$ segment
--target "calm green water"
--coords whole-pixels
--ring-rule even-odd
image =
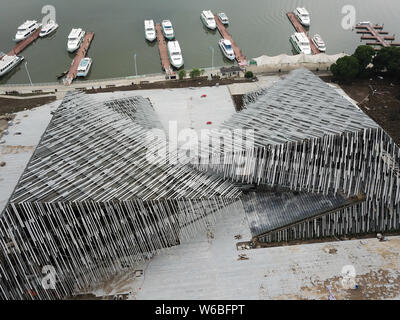
[[[50,38],[40,39],[21,53],[27,60],[33,82],[55,82],[57,75],[68,68],[73,58],[66,50],[66,39],[72,27],[80,27],[88,31],[94,31],[96,35],[88,54],[95,60],[90,75],[86,78],[97,79],[134,75],[134,65],[133,54],[137,53],[137,65],[139,74],[159,73],[161,70],[157,44],[149,44],[144,40],[143,20],[150,18],[158,22],[164,19],[171,19],[183,52],[186,69],[211,66],[211,46],[215,48],[214,65],[230,64],[223,57],[218,46],[219,33],[206,31],[200,19],[200,14],[203,9],[210,9],[215,13],[224,11],[230,19],[229,31],[246,56],[252,58],[263,54],[274,55],[282,53],[291,53],[291,46],[287,38],[295,31],[285,14],[299,5],[304,5],[312,14],[311,34],[320,33],[326,42],[330,54],[341,52],[352,53],[360,41],[360,37],[354,32],[344,30],[341,26],[343,4],[353,4],[357,10],[356,21],[367,20],[378,23],[384,23],[386,31],[397,34],[400,41],[400,0],[251,0],[247,1],[228,0],[69,0],[0,0],[0,51],[7,52],[15,45],[12,40],[18,26],[28,18],[42,20],[41,7],[47,4],[55,6],[60,29]],[[28,79],[25,68],[21,65],[10,74],[0,80],[0,84],[9,83],[27,83]]]

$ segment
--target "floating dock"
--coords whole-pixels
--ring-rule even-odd
[[[163,36],[161,24],[157,23],[155,27],[156,29],[157,36],[158,46],[161,62],[162,67],[168,76],[170,76],[173,74],[173,70],[171,64],[169,60],[167,46],[164,36]]]
[[[400,46],[400,43],[394,43],[395,38],[393,34],[393,36],[384,36],[390,33],[383,31],[383,25],[373,24],[369,24],[363,23],[365,24],[357,24],[355,27],[357,33],[362,35],[360,40],[375,40],[372,42],[365,43],[368,45],[384,47],[396,46]],[[374,49],[379,50],[379,47]]]
[[[221,35],[224,39],[230,40],[236,59],[239,65],[239,66],[243,67],[247,66],[247,62],[246,57],[232,38],[232,37],[226,29],[224,25],[220,20],[217,15],[214,15],[216,24],[219,31]]]
[[[313,55],[321,53],[321,52],[316,46],[313,42],[308,33],[303,26],[296,17],[294,13],[293,12],[289,12],[288,11],[287,16],[298,33],[305,33],[308,39],[309,39],[311,50]]]
[[[7,55],[11,56],[14,55],[18,55],[27,47],[38,38],[42,28],[40,28],[37,30],[27,38],[19,42]]]
[[[85,58],[88,51],[91,43],[94,37],[94,32],[90,32],[86,33],[85,37],[70,67],[66,77],[65,84],[66,85],[70,85],[72,82],[77,76],[77,71],[80,63],[83,58]]]

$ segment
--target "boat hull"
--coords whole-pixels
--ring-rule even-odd
[[[216,24],[214,25],[209,25],[203,17],[202,14],[200,17],[203,24],[207,29],[212,30],[216,30]]]
[[[25,58],[21,56],[20,58],[19,56],[20,59],[7,69],[2,72],[0,72],[0,78],[5,75],[12,71],[15,68],[22,62],[23,62]]]
[[[230,55],[226,52],[222,43],[220,42],[219,41],[219,46],[224,56],[231,61],[234,61],[235,60],[235,56],[234,54]]]
[[[52,34],[58,29],[58,25],[54,27],[48,31],[44,33],[41,32],[39,35],[39,37],[43,38],[44,37],[48,36]]]

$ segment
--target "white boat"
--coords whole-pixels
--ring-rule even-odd
[[[359,22],[359,26],[360,25],[368,26],[371,25],[371,22],[369,21],[363,21]]]
[[[91,58],[85,57],[87,58],[83,58],[80,63],[77,70],[77,77],[86,77],[90,70],[92,63],[93,62]]]
[[[297,7],[295,11],[295,15],[298,19],[302,25],[307,27],[310,26],[310,15],[306,8],[302,7]]]
[[[151,42],[155,40],[156,38],[156,34],[154,22],[153,20],[145,20],[144,23],[145,32],[145,36],[146,40],[150,41]]]
[[[178,69],[183,66],[184,62],[180,46],[178,42],[179,41],[169,41],[167,45],[169,59],[172,65],[173,66]]]
[[[171,40],[175,38],[174,29],[173,31],[172,22],[171,24],[170,20],[163,20],[162,23],[162,28],[163,34],[166,39]]]
[[[220,39],[219,41],[219,45],[221,50],[227,59],[232,60],[232,62],[235,58],[235,55],[232,46],[231,41],[226,39]]]
[[[322,38],[319,34],[315,34],[312,39],[312,41],[319,50],[319,51],[324,52],[326,51],[326,47],[325,43]]]
[[[229,20],[226,14],[222,12],[218,14],[219,19],[224,25],[228,25],[229,24]]]
[[[55,21],[51,20],[49,20],[47,24],[43,26],[39,35],[40,37],[44,37],[49,35],[56,31],[59,26]]]
[[[216,28],[216,24],[215,19],[213,13],[209,10],[203,10],[200,16],[203,23],[208,29],[215,30]]]
[[[39,23],[35,20],[28,20],[18,27],[15,37],[14,41],[18,42],[23,40],[27,38],[38,29],[41,27],[41,24]]]
[[[0,52],[0,56],[2,56],[0,59],[0,77],[1,77],[9,72],[13,69],[20,63],[24,60],[24,57],[22,56],[18,56],[14,55],[12,56],[8,55],[4,55],[1,53]]]
[[[297,53],[303,53],[308,55],[312,53],[309,40],[305,33],[296,33],[290,37],[290,41],[292,44]]]
[[[77,50],[80,46],[84,39],[86,32],[80,28],[74,28],[76,29],[72,29],[68,37],[67,50],[72,53],[73,52]]]

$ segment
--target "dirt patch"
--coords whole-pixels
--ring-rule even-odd
[[[0,146],[1,150],[1,154],[5,155],[6,154],[16,154],[26,152],[31,152],[33,151],[35,147],[33,146],[25,146],[17,145],[19,146],[3,145],[5,146]]]
[[[85,90],[85,92],[90,94],[102,92],[126,91],[137,90],[162,89],[184,88],[195,87],[207,87],[216,86],[216,84],[223,85],[227,85],[237,83],[243,83],[252,82],[252,80],[243,78],[239,79],[223,79],[213,78],[212,80],[208,80],[207,77],[200,77],[202,78],[191,79],[162,81],[150,83],[134,84],[126,86],[111,87],[107,88]]]
[[[50,96],[48,97],[33,98],[21,99],[3,98],[2,96],[0,99],[0,115],[19,112],[20,111],[32,109],[52,102],[56,100],[56,96]]]
[[[400,145],[400,81],[395,79],[384,76],[383,78],[377,77],[369,79],[359,79],[350,84],[340,84],[340,87],[353,99],[358,102],[359,107],[383,128],[394,140],[397,145]],[[332,82],[332,77],[322,77],[320,78],[327,82]]]
[[[235,110],[238,112],[240,112],[243,108],[243,96],[245,95],[241,94],[237,94],[239,95],[232,95],[232,98],[235,106]]]

